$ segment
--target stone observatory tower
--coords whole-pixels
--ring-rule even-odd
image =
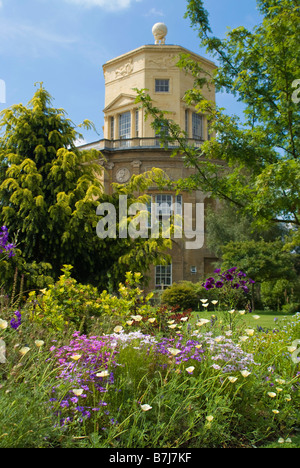
[[[216,68],[214,63],[179,45],[167,45],[166,40],[168,29],[164,23],[156,23],[152,29],[155,41],[153,45],[145,45],[110,60],[102,66],[105,80],[105,91],[103,139],[87,145],[83,145],[82,149],[94,148],[99,150],[99,161],[105,168],[103,184],[105,191],[110,195],[113,191],[112,182],[127,184],[133,174],[137,175],[156,167],[162,169],[172,181],[192,175],[193,170],[184,164],[184,158],[180,153],[174,157],[170,157],[175,147],[163,148],[160,143],[160,135],[155,132],[151,125],[151,118],[145,119],[144,110],[136,101],[137,95],[135,89],[146,89],[156,107],[168,112],[169,117],[186,132],[188,142],[199,148],[209,138],[207,116],[185,102],[184,97],[185,92],[193,87],[194,81],[192,74],[181,69],[176,65],[181,54],[188,54],[207,73],[212,74]],[[151,268],[149,290],[165,288],[175,282],[186,280],[195,282],[213,271],[212,265],[216,260],[203,242],[196,248],[187,248],[187,238],[177,238],[172,242],[173,248],[169,253],[172,257],[172,262],[168,265],[156,265]],[[167,188],[163,190],[156,187],[150,187],[147,193],[151,196],[152,203],[149,207],[150,220],[154,213],[162,220],[172,214],[175,206],[178,214],[183,216],[185,203],[193,206],[193,230],[196,222],[195,205],[202,205],[203,211],[213,209],[213,203],[208,194],[200,191],[176,193]],[[211,87],[202,89],[205,99],[215,101],[215,90]],[[189,243],[193,238],[193,231],[188,237]]]

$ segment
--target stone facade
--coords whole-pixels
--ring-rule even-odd
[[[135,89],[147,89],[154,106],[169,112],[170,118],[181,126],[187,133],[189,138],[198,146],[209,137],[206,116],[198,114],[194,108],[187,106],[183,98],[186,91],[193,87],[194,80],[191,74],[187,73],[175,66],[180,54],[188,54],[211,74],[216,67],[213,63],[177,45],[167,45],[162,42],[155,45],[146,45],[111,60],[102,66],[105,79],[104,140],[83,146],[84,149],[92,147],[100,150],[105,159],[104,187],[107,193],[112,193],[112,182],[126,183],[133,174],[139,174],[154,168],[160,168],[166,172],[169,178],[174,180],[188,176],[191,170],[185,167],[181,156],[170,157],[172,151],[161,148],[157,136],[152,128],[150,119],[145,120],[144,110],[135,103],[136,95]],[[184,280],[197,281],[210,272],[215,258],[204,245],[197,249],[186,249],[186,239],[173,239],[173,247],[170,253],[172,257],[172,265],[167,268],[153,267],[150,272],[151,278],[149,289],[162,288],[173,282]],[[176,199],[176,194],[167,190],[160,191],[153,187],[149,189],[153,202],[164,199],[170,201],[180,200],[181,206],[188,202],[195,208],[197,203],[204,204],[206,210],[215,208],[208,195],[198,191],[191,193],[183,193]],[[202,89],[206,99],[215,100],[214,89]],[[195,225],[195,210],[194,208],[193,219]]]

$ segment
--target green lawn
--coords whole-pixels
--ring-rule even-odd
[[[293,315],[286,315],[282,312],[266,311],[257,310],[255,312],[248,314],[242,316],[247,325],[247,326],[251,326],[256,328],[257,326],[261,327],[265,329],[271,329],[276,328],[276,325],[285,319],[288,318],[292,319]],[[218,316],[218,312],[206,311],[195,311],[194,313],[195,317],[210,319],[213,314]],[[261,318],[255,319],[252,317],[257,315]]]

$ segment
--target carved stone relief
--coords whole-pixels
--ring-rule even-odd
[[[130,171],[126,168],[121,168],[117,171],[116,176],[116,178],[117,182],[122,183],[126,183],[130,178]]]
[[[127,63],[115,71],[115,77],[117,78],[121,78],[125,76],[127,76],[132,73],[133,69],[133,62],[131,58]]]

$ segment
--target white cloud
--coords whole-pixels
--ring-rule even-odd
[[[61,32],[51,31],[36,25],[22,23],[18,21],[5,20],[5,21],[0,18],[0,53],[5,55],[16,56],[24,56],[39,57],[47,55],[57,55],[57,48],[70,47],[78,43],[78,38],[64,35]]]
[[[144,16],[158,16],[162,17],[166,15],[162,12],[164,11],[158,10],[154,7],[155,8],[151,8]]]
[[[134,3],[142,0],[64,0],[70,3],[85,7],[98,7],[111,11],[117,11],[121,9],[125,9],[131,6],[133,2]]]

